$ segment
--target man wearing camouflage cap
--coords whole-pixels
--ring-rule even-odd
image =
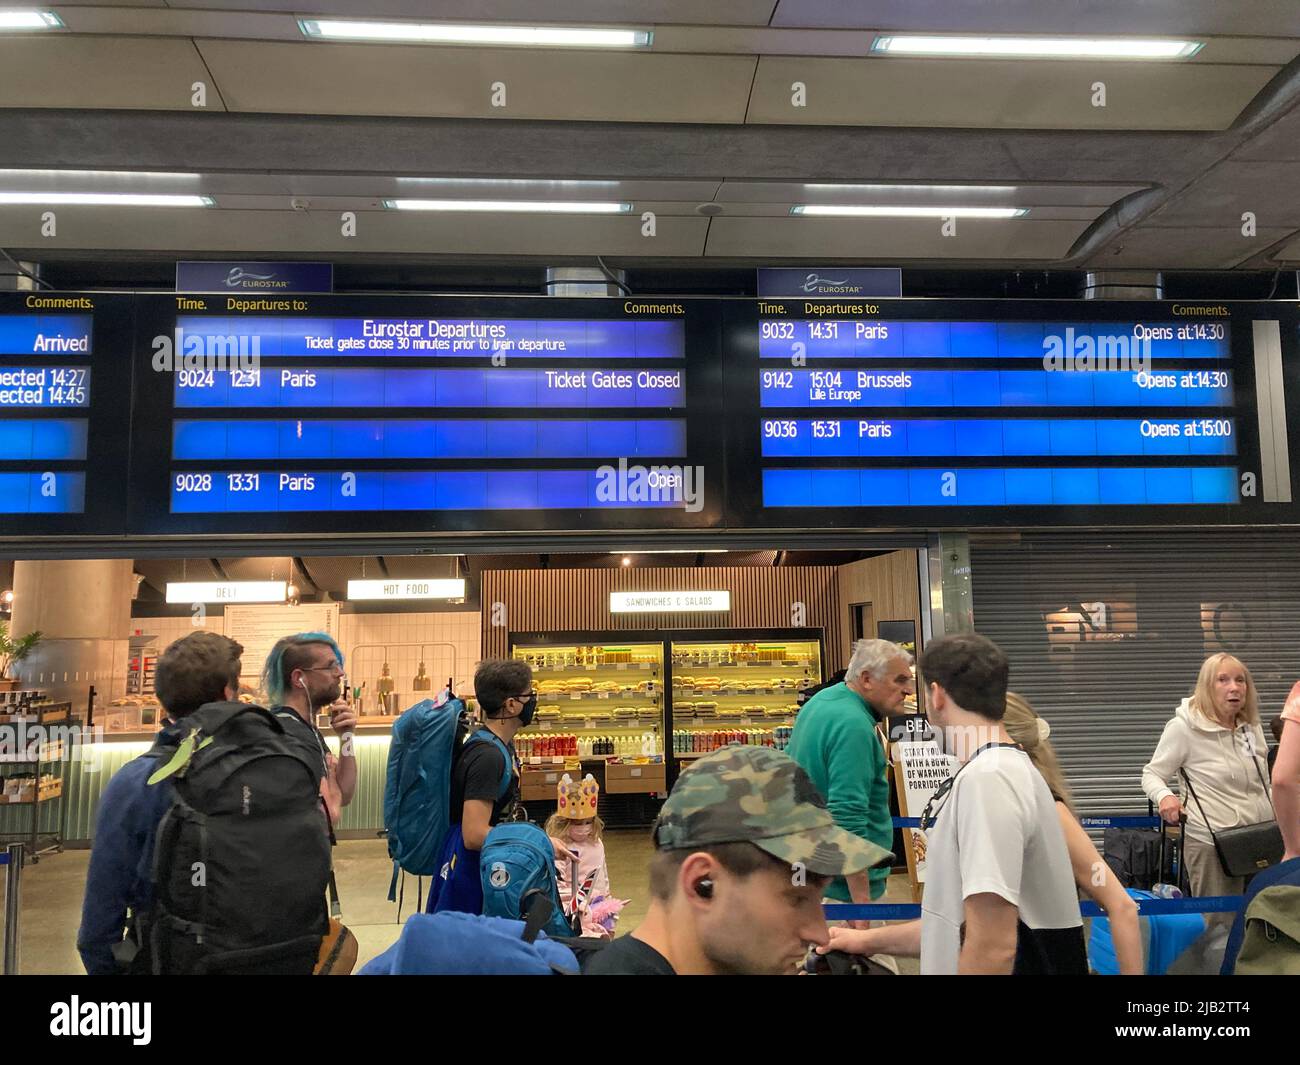
[[[680,776],[653,829],[657,851],[650,868],[651,905],[640,927],[593,955],[585,970],[588,975],[652,975],[777,974],[794,972],[809,944],[826,944],[829,932],[821,910],[821,895],[830,878],[857,873],[894,858],[888,851],[835,826],[824,800],[805,773],[788,755],[769,748],[732,745],[700,759]]]

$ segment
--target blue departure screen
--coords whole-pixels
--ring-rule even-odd
[[[188,358],[174,372],[169,498],[175,514],[469,510],[486,511],[685,506],[682,464],[687,456],[685,319],[539,319],[476,317],[212,317],[184,314],[176,319],[177,352],[229,356],[228,361]]]
[[[84,514],[87,449],[92,370],[89,364],[93,348],[93,314],[72,314],[0,313],[0,515]],[[49,468],[31,468],[34,463],[50,463]]]
[[[178,350],[185,350],[185,344],[249,351],[262,356],[283,355],[337,356],[350,355],[469,358],[487,357],[528,358],[648,359],[681,357],[684,347],[684,323],[680,320],[569,320],[378,318],[221,318],[182,316],[176,322],[182,335]]]
[[[1220,322],[1085,323],[810,320],[764,320],[760,326],[760,353],[763,358],[790,359],[799,343],[807,358],[868,359],[938,359],[1043,358],[1058,351],[1063,356],[1103,358],[1128,352],[1143,344],[1152,358],[1223,359],[1229,356],[1228,324]]]
[[[767,507],[1023,506],[1229,504],[1238,503],[1237,417],[1227,321],[1170,322],[880,321],[830,318],[760,320],[758,380],[763,503]]]
[[[47,356],[72,355],[89,355],[92,351],[92,315],[0,314],[0,355],[13,354]]]

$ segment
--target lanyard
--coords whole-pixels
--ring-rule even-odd
[[[946,805],[946,800],[937,810],[933,808],[936,803],[945,800],[954,786],[958,775],[984,751],[997,748],[1009,748],[1023,751],[1023,747],[1016,743],[995,742],[980,746],[972,755],[957,771],[940,785],[927,803],[921,815],[919,828],[924,832],[933,826],[939,814]]]

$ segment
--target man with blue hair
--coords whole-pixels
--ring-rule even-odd
[[[289,735],[301,742],[321,768],[322,791],[332,822],[337,823],[342,808],[351,802],[357,787],[357,766],[350,736],[356,726],[356,716],[344,698],[342,689],[344,656],[334,639],[322,631],[285,636],[276,643],[267,658],[262,676],[262,685],[268,696],[272,713],[281,721]],[[329,710],[331,728],[340,739],[340,754],[336,760],[315,723],[317,711]]]

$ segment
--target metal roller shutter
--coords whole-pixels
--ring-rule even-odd
[[[1025,534],[1016,542],[971,542],[972,588],[976,629],[1002,646],[1011,660],[1011,684],[1052,726],[1052,738],[1070,782],[1080,815],[1146,813],[1139,777],[1179,699],[1192,692],[1201,663],[1208,654],[1228,650],[1246,662],[1256,682],[1265,732],[1300,672],[1300,530],[1157,531],[1111,531],[1092,534]]]

